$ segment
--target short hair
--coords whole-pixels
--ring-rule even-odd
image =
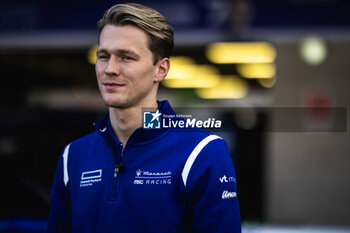
[[[140,4],[132,3],[128,3],[126,4],[117,4],[106,10],[102,18],[97,23],[99,30],[99,37],[104,27],[109,24],[117,26],[132,25],[137,27],[144,31],[149,37],[149,48],[153,55],[153,61],[155,65],[159,60],[165,57],[169,58],[170,57],[174,47],[174,43],[173,34],[174,36],[173,28],[165,17],[157,11],[153,9]]]

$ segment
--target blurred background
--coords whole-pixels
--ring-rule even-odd
[[[1,0],[0,5],[0,67],[2,83],[0,87],[0,168],[1,180],[0,203],[0,232],[45,232],[49,207],[49,193],[56,164],[62,150],[71,140],[93,131],[92,123],[97,121],[107,110],[100,97],[95,79],[94,64],[97,36],[96,22],[101,18],[105,10],[116,3],[136,2],[155,8],[168,18],[175,30],[175,48],[171,69],[167,78],[160,87],[158,99],[168,99],[174,107],[191,109],[203,113],[203,109],[224,122],[224,128],[216,133],[224,137],[228,144],[237,173],[238,195],[244,232],[350,232],[350,155],[350,136],[348,131],[350,96],[350,2],[345,0],[171,0],[135,1]]]

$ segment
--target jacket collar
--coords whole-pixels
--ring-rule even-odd
[[[161,137],[167,133],[170,129],[145,129],[139,126],[132,134],[128,140],[126,144],[142,144],[149,143]],[[122,144],[116,137],[113,132],[110,122],[109,117],[109,112],[97,123],[93,125],[96,129],[107,142],[109,144],[114,148]],[[176,114],[172,108],[167,100],[162,101],[157,101],[158,105],[158,109],[160,113],[168,115],[174,115]]]

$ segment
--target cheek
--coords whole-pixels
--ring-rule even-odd
[[[153,83],[155,76],[155,68],[152,66],[148,66],[150,67],[142,67],[142,69],[138,71],[139,76],[142,77],[140,81],[140,82],[145,83]]]
[[[96,63],[95,67],[95,71],[97,79],[101,78],[99,77],[102,76],[104,72],[103,69],[102,65],[98,63]]]

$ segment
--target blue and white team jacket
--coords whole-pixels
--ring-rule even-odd
[[[240,216],[237,198],[235,172],[226,144],[221,138],[199,129],[155,129],[147,130],[139,127],[131,136],[124,147],[116,138],[112,132],[107,114],[96,126],[96,131],[74,141],[65,148],[59,159],[52,187],[48,232],[103,233],[233,233],[241,232]],[[160,112],[168,115],[175,114],[167,101],[158,102]]]

